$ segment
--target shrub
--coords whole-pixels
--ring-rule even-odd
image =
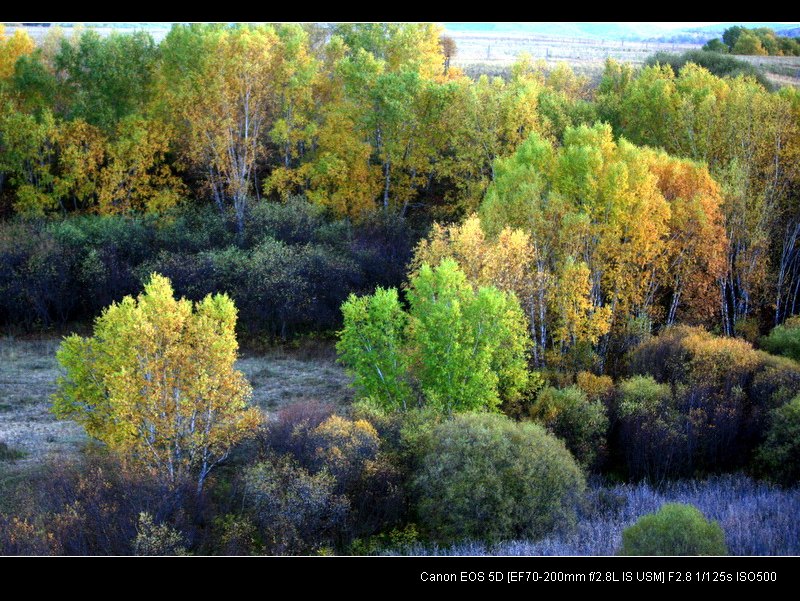
[[[315,400],[302,400],[282,406],[267,423],[264,435],[262,439],[264,450],[275,455],[291,454],[304,465],[311,467],[313,456],[313,449],[308,448],[309,432],[331,417],[335,410],[335,406],[330,403],[325,403]]]
[[[754,65],[740,59],[718,52],[710,52],[704,49],[688,51],[682,54],[676,54],[664,52],[657,52],[646,59],[645,66],[664,65],[670,65],[676,75],[685,64],[692,63],[703,67],[718,77],[729,77],[734,78],[740,75],[751,77],[768,90],[772,91],[773,87],[763,72]]]
[[[25,452],[14,447],[10,447],[6,442],[0,441],[0,461],[14,461],[21,458],[25,457]]]
[[[214,550],[225,556],[236,556],[257,554],[263,550],[258,534],[258,529],[251,519],[247,516],[232,514],[226,514],[216,518],[214,522]]]
[[[771,422],[766,439],[759,449],[756,458],[757,470],[767,478],[789,487],[800,480],[800,394],[785,405],[774,410],[771,417]]]
[[[729,50],[728,46],[719,39],[715,38],[708,41],[702,48],[703,51],[710,52],[717,52],[723,54],[727,54]]]
[[[715,337],[702,329],[678,326],[668,329],[638,346],[631,355],[631,369],[632,373],[652,376],[655,381],[669,386],[669,401],[662,404],[662,423],[676,444],[682,445],[685,456],[680,462],[674,461],[669,469],[662,465],[662,475],[690,475],[696,471],[713,471],[738,469],[750,462],[755,447],[764,439],[769,412],[800,392],[800,363],[753,349],[749,343],[740,339]],[[628,434],[640,426],[654,434],[653,426],[660,422],[656,421],[638,420],[638,425],[628,420]]]
[[[236,238],[233,215],[221,215],[214,207],[188,205],[167,210],[162,216],[83,215],[57,220],[8,221],[0,223],[0,326],[12,325],[29,330],[45,329],[71,321],[91,319],[112,302],[139,293],[152,270],[171,278],[178,293],[196,301],[210,293],[227,292],[239,306],[243,332],[287,338],[311,331],[331,331],[341,324],[340,306],[350,293],[369,293],[377,286],[400,286],[417,234],[402,218],[389,215],[375,216],[358,224],[335,219],[307,201],[297,198],[285,204],[260,202],[248,210],[244,241]]]
[[[373,534],[398,523],[405,511],[404,471],[398,462],[396,453],[382,451],[382,441],[372,423],[358,416],[353,420],[332,414],[332,406],[319,403],[300,403],[298,408],[288,407],[282,410],[275,421],[268,425],[264,443],[265,449],[272,458],[285,453],[311,474],[327,473],[333,478],[333,492],[346,498],[350,507],[346,522],[339,529],[340,538]],[[372,411],[367,413],[372,418],[376,417]]]
[[[593,400],[608,401],[613,394],[614,390],[614,384],[612,378],[606,375],[598,376],[590,372],[582,371],[577,374],[576,379],[576,386],[583,391],[589,400]]]
[[[624,555],[728,555],[724,533],[717,522],[706,520],[702,513],[694,506],[675,503],[664,504],[658,512],[644,516],[633,525],[625,529],[622,535],[623,541],[620,553]]]
[[[608,421],[604,405],[599,401],[589,401],[585,392],[574,386],[560,390],[552,387],[546,387],[540,391],[531,409],[531,416],[558,437],[565,441],[567,447],[581,465],[587,468],[595,467],[602,459],[605,453]]]
[[[301,466],[288,455],[271,461],[261,462],[247,469],[245,476],[246,487],[244,501],[245,510],[259,530],[267,551],[272,554],[301,554],[313,552],[332,543],[338,537],[338,530],[344,526],[349,507],[346,497],[334,493],[336,485],[334,477],[326,470],[313,474]]]
[[[687,455],[685,440],[685,420],[675,405],[668,385],[658,383],[650,376],[635,376],[619,383],[618,388],[617,414],[620,420],[618,446],[622,453],[629,475],[635,478],[645,478],[657,481],[686,469]]]
[[[0,520],[0,554],[111,555],[129,555],[135,552],[135,542],[139,533],[143,532],[140,514],[147,511],[156,525],[150,533],[180,533],[181,545],[197,544],[200,533],[194,518],[207,510],[203,498],[198,498],[190,486],[166,495],[163,487],[142,473],[131,470],[112,457],[90,456],[79,462],[60,461],[44,465],[41,471],[31,473],[30,490],[16,492],[15,520]],[[166,541],[172,535],[158,539]]]
[[[461,414],[435,427],[422,450],[419,469],[414,480],[420,522],[437,538],[448,540],[466,538],[496,539],[505,538],[539,537],[558,527],[575,523],[576,505],[584,490],[585,483],[580,469],[561,441],[550,435],[539,425],[530,423],[516,423],[503,416],[491,414]]]
[[[133,543],[134,555],[144,556],[185,555],[187,550],[183,547],[184,541],[182,534],[166,523],[155,524],[151,515],[145,511],[139,514],[137,535]]]
[[[769,335],[760,339],[760,346],[772,354],[781,355],[800,361],[800,317],[793,317],[786,320],[784,323],[773,328]]]
[[[316,471],[327,469],[337,481],[337,492],[344,492],[350,490],[362,476],[370,463],[374,462],[379,448],[379,437],[374,427],[365,420],[352,421],[333,414],[309,433],[309,445],[314,449],[313,464]]]

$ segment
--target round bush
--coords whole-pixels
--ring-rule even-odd
[[[756,456],[756,462],[760,472],[768,478],[784,485],[788,486],[800,481],[800,394],[788,403],[773,411],[771,423],[766,439],[760,448]]]
[[[781,355],[789,357],[795,360],[800,360],[800,317],[795,316],[786,320],[784,324],[777,326],[771,330],[770,334],[760,340],[760,344],[767,352],[777,355]]]
[[[585,489],[584,476],[575,461],[562,442],[549,434],[539,424],[514,422],[500,414],[460,414],[435,427],[421,443],[421,456],[414,483],[418,500],[417,509],[420,522],[435,537],[443,541],[470,538],[493,540],[508,538],[537,538],[557,527],[574,524],[576,506]]]
[[[672,555],[728,555],[724,533],[718,522],[707,520],[695,506],[676,503],[663,505],[658,512],[641,517],[636,523],[623,531],[621,555],[653,555],[657,556]]]
[[[585,392],[576,386],[562,389],[547,387],[540,391],[535,402],[531,408],[531,416],[558,437],[565,441],[567,447],[583,467],[590,468],[596,466],[604,457],[606,446],[606,434],[609,426],[604,404],[598,400],[590,401]]]

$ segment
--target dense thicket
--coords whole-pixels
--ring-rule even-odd
[[[609,61],[597,90],[563,64],[552,68],[522,56],[505,77],[470,79],[450,63],[452,43],[432,24],[251,25],[177,24],[158,45],[145,33],[101,37],[90,31],[67,38],[54,27],[38,48],[20,31],[0,43],[0,209],[6,215],[163,215],[176,204],[211,205],[232,218],[226,244],[249,248],[261,237],[250,214],[264,203],[302,194],[313,204],[356,222],[376,215],[451,220],[478,210],[491,240],[507,225],[523,229],[536,252],[524,252],[537,271],[528,286],[518,281],[514,291],[529,308],[536,362],[603,368],[646,330],[679,321],[720,327],[725,334],[755,337],[796,312],[800,289],[800,213],[797,209],[800,95],[788,88],[772,93],[753,79],[759,75],[715,53],[697,52],[680,57],[654,56],[641,71]],[[228,286],[248,289],[243,272],[282,271],[303,263],[301,280],[321,270],[331,271],[330,286],[356,290],[351,265],[323,253],[265,245],[245,260],[238,252],[206,254],[184,238],[196,251],[184,261],[167,253],[147,258],[152,267],[168,270],[180,293],[182,281],[222,263],[231,268]],[[53,252],[24,322],[42,324],[87,315],[109,301],[107,294],[91,308],[73,292],[67,306],[54,300],[59,274],[68,271],[69,253]],[[298,320],[285,314],[304,303],[246,305],[249,292],[236,299],[247,323],[250,315],[274,335],[328,326],[337,320],[318,306]],[[39,245],[24,253],[48,256],[49,234],[36,232],[22,246]],[[116,285],[131,289],[134,277],[119,269]],[[627,146],[621,137],[635,144],[662,148],[668,155]],[[565,298],[548,292],[552,287],[570,292]],[[609,242],[619,233],[622,243],[611,249]],[[611,131],[598,129],[597,120],[611,124]]]
[[[632,476],[655,479],[743,468],[753,459],[754,450],[763,441],[771,422],[771,412],[789,402],[800,389],[800,363],[755,350],[745,340],[715,337],[701,329],[677,326],[642,344],[632,353],[630,369],[634,376],[620,382],[615,406],[618,419],[617,447],[623,455],[628,471]]]
[[[233,298],[239,310],[239,332],[248,336],[288,337],[306,332],[331,331],[341,323],[340,305],[351,292],[371,292],[375,285],[398,286],[402,281],[414,238],[413,230],[401,220],[379,216],[357,223],[327,217],[324,211],[299,198],[285,204],[261,203],[247,215],[243,240],[238,242],[231,219],[207,208],[177,210],[160,219],[150,216],[84,216],[63,221],[10,221],[0,224],[0,324],[20,330],[44,329],[79,320],[90,321],[112,302],[139,292],[150,273],[157,272],[170,278],[178,296],[200,301],[205,295],[225,292]]]
[[[706,51],[721,52],[728,52],[741,55],[800,56],[800,42],[794,37],[777,35],[773,29],[765,27],[753,28],[752,29],[740,26],[732,26],[723,32],[722,39],[717,38],[710,40],[702,49]]]
[[[679,54],[664,52],[657,52],[646,59],[644,64],[648,67],[659,65],[669,65],[675,74],[688,63],[693,63],[706,69],[711,73],[719,77],[729,77],[734,78],[741,75],[755,79],[767,90],[772,90],[773,86],[762,72],[754,65],[746,61],[725,54],[719,51],[707,50],[692,50]]]

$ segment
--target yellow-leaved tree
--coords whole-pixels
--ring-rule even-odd
[[[199,494],[210,471],[226,458],[234,445],[255,432],[261,413],[247,404],[252,390],[242,373],[234,369],[238,346],[235,335],[237,309],[226,295],[209,295],[197,304],[185,299],[175,300],[169,279],[154,273],[137,299],[129,296],[107,308],[96,320],[93,337],[68,336],[56,355],[66,374],[59,378],[53,409],[58,417],[73,419],[84,426],[89,435],[105,443],[125,459],[149,471],[167,487],[173,487],[194,479]]]

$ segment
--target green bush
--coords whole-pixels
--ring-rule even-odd
[[[417,497],[417,509],[420,522],[435,538],[446,541],[470,538],[493,540],[508,538],[537,538],[559,527],[575,523],[577,504],[586,487],[581,470],[562,442],[550,435],[536,423],[516,423],[501,415],[468,413],[459,415],[435,427],[421,448],[420,462],[413,484]]]
[[[708,41],[702,48],[703,51],[710,52],[715,52],[723,54],[727,54],[729,50],[728,46],[723,43],[720,39],[716,38]]]
[[[772,91],[773,87],[762,71],[755,66],[747,62],[722,53],[703,49],[688,51],[682,54],[676,54],[664,52],[657,52],[646,59],[645,66],[653,66],[657,64],[670,65],[676,75],[686,63],[693,63],[703,67],[718,77],[729,77],[734,78],[741,75],[753,78],[767,90]]]
[[[789,486],[800,481],[800,394],[788,403],[772,412],[771,425],[767,433],[766,439],[759,449],[756,458],[757,470],[767,478],[784,485]]]
[[[692,505],[676,504],[664,504],[658,512],[641,517],[636,523],[623,531],[621,555],[728,555],[724,533],[717,522],[707,520],[699,510]]]
[[[590,401],[584,391],[575,386],[558,390],[548,386],[540,391],[531,409],[531,416],[558,437],[564,440],[567,447],[583,467],[590,468],[596,466],[605,454],[608,423],[605,407],[601,401]]]
[[[800,317],[793,317],[786,320],[784,324],[776,326],[769,335],[760,339],[760,346],[770,353],[785,356],[800,362]]]
[[[619,382],[616,412],[619,421],[617,445],[624,460],[629,475],[634,478],[644,478],[657,481],[685,470],[688,462],[685,435],[685,419],[677,407],[667,384],[660,384],[650,376],[635,376]]]

